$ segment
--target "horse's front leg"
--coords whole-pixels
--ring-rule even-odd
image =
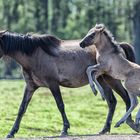
[[[69,127],[70,129],[70,124],[67,118],[65,111],[65,109],[63,101],[60,90],[59,85],[55,80],[54,82],[50,82],[49,85],[49,87],[53,95],[56,102],[58,108],[61,114],[63,121],[63,128],[61,132],[61,136],[65,136],[69,134],[68,133],[67,131]]]
[[[23,72],[25,78],[26,84],[26,85],[23,98],[18,112],[18,115],[14,124],[10,132],[7,136],[7,138],[13,138],[15,133],[17,133],[19,129],[20,123],[24,114],[25,113],[29,103],[35,90],[38,88],[34,83],[29,73],[28,73],[24,71]]]
[[[99,90],[103,100],[105,99],[105,96],[103,88],[101,86],[97,80],[98,77],[103,74],[102,69],[102,65],[98,64],[97,65],[91,66],[90,65],[87,69],[87,73],[90,77],[89,78],[89,82],[93,89],[95,88],[94,83],[93,85],[93,80],[94,82],[98,88],[98,90]]]
[[[18,114],[18,115],[14,124],[10,132],[7,136],[7,138],[13,138],[15,133],[17,133],[19,129],[20,123],[24,114],[26,111],[28,105],[34,92],[36,88],[32,88],[27,86],[25,88],[24,94],[24,98],[23,96],[22,102],[19,109]]]

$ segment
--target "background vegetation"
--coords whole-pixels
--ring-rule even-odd
[[[0,0],[0,29],[7,29],[13,32],[25,33],[29,32],[54,34],[55,35],[62,39],[79,39],[83,37],[91,27],[92,27],[97,23],[103,23],[111,30],[115,37],[119,41],[126,41],[134,45],[136,50],[137,62],[140,63],[140,38],[139,40],[140,34],[140,0],[29,0]],[[1,62],[0,67],[0,78],[21,78],[19,70],[13,61],[11,62],[10,60],[5,63],[7,64]]]
[[[108,109],[106,102],[102,101],[99,95],[95,97],[92,92],[89,86],[76,89],[61,88],[63,97],[65,104],[66,112],[71,125],[69,132],[70,135],[80,135],[97,134],[103,127],[105,122]],[[19,132],[15,136],[16,138],[21,137],[33,137],[54,136],[58,136],[62,128],[62,123],[61,116],[58,110],[55,102],[53,97],[48,89],[42,88],[37,90],[34,95],[22,120]],[[24,85],[24,81],[15,81],[1,80],[0,83],[1,86],[0,89],[0,139],[6,136],[11,128],[14,122],[17,115],[19,105],[23,96],[22,93]],[[111,134],[131,134],[136,133],[128,126],[125,123],[118,128],[114,128],[115,123],[120,119],[120,117],[124,115],[125,111],[125,106],[123,101],[117,96],[118,101],[112,125]],[[138,109],[138,107],[133,113],[134,117]]]

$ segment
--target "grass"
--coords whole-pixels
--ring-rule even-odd
[[[103,126],[105,122],[108,109],[106,102],[102,101],[100,96],[95,97],[91,91],[89,85],[84,87],[75,89],[65,88],[61,88],[62,94],[65,104],[66,112],[71,125],[69,132],[69,134],[74,135],[94,134],[98,133]],[[62,127],[62,121],[61,116],[57,108],[54,100],[49,90],[45,88],[41,88],[36,91],[28,107],[27,111],[24,116],[21,123],[19,132],[16,135],[16,137],[29,137],[50,136],[54,136],[59,135]],[[24,81],[19,81],[1,80],[0,83],[0,139],[6,136],[11,128],[17,115],[18,110],[23,94],[24,85],[25,85]],[[118,104],[115,113],[112,126],[111,133],[115,133],[122,134],[127,133],[131,134],[135,132],[125,124],[118,128],[114,128],[114,124],[122,117],[125,112],[125,106],[122,100],[117,96]]]

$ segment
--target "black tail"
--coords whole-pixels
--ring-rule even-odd
[[[125,42],[122,42],[119,44],[120,46],[124,51],[127,59],[132,62],[135,62],[135,55],[133,46]]]

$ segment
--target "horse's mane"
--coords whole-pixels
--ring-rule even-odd
[[[32,55],[35,50],[39,47],[41,48],[47,53],[54,56],[58,54],[58,50],[60,45],[60,39],[56,38],[56,37],[44,34],[45,35],[37,35],[25,34],[27,35],[22,34],[7,32],[5,32],[0,38],[0,44],[2,49],[5,55],[6,54],[11,54],[17,51],[21,52],[22,53],[30,56],[31,55]]]
[[[120,51],[120,46],[119,48],[120,45],[119,44],[114,38],[113,34],[106,28],[104,24],[98,24],[94,27],[97,29],[99,29],[104,28],[103,32],[106,36],[108,39],[109,40],[110,40],[111,45],[112,43],[112,47],[114,47],[114,51],[115,53],[119,53]]]

